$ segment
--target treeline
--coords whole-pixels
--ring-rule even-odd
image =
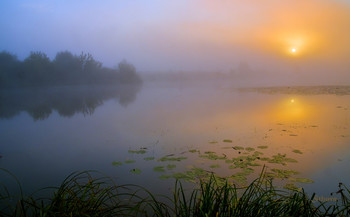
[[[5,51],[0,53],[0,88],[31,87],[66,85],[97,84],[114,84],[137,83],[141,83],[141,80],[136,71],[135,67],[131,64],[125,61],[120,62],[117,68],[111,68],[103,67],[101,62],[95,60],[91,54],[87,53],[82,53],[79,55],[75,55],[68,51],[58,52],[53,60],[50,60],[46,54],[41,52],[31,52],[29,56],[22,61],[18,60],[17,56]]]

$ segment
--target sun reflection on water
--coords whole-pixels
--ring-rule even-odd
[[[306,104],[301,101],[300,99],[294,98],[287,98],[277,102],[277,103],[273,108],[271,112],[271,116],[279,121],[293,121],[302,120],[306,118],[308,114],[308,109],[309,109]]]

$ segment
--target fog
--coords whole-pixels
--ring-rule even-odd
[[[22,61],[32,51],[41,51],[47,54],[50,59],[54,59],[56,53],[66,49],[75,53],[88,52],[108,67],[114,67],[122,59],[129,60],[144,77],[152,77],[183,74],[197,78],[205,76],[209,79],[223,75],[236,85],[291,85],[346,84],[350,82],[349,64],[350,46],[348,39],[350,35],[350,2],[341,0],[279,1],[274,0],[264,1],[253,0],[243,1],[184,0],[174,1],[153,0],[145,2],[140,0],[134,1],[107,1],[97,3],[92,1],[78,1],[70,2],[37,0],[28,2],[14,1],[1,1],[0,6],[0,28],[1,32],[0,49],[16,54]]]

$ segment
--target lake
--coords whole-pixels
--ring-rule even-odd
[[[350,183],[350,97],[348,87],[315,87],[238,89],[226,82],[205,82],[193,84],[187,84],[167,82],[144,82],[143,86],[103,87],[61,87],[45,89],[38,88],[2,91],[0,95],[0,167],[8,170],[16,176],[27,193],[43,187],[59,185],[67,175],[75,171],[90,170],[97,170],[111,177],[119,184],[131,183],[141,185],[159,193],[167,193],[174,185],[174,177],[182,177],[184,182],[193,183],[213,172],[221,177],[229,177],[231,182],[243,186],[258,176],[264,165],[266,170],[278,185],[304,187],[307,192],[316,192],[317,196],[329,197],[330,193],[337,191],[338,182]],[[14,180],[2,171],[1,180],[12,188],[16,187]]]

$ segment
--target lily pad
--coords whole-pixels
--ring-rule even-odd
[[[267,146],[261,145],[263,146],[259,146],[256,148],[263,149],[267,149],[269,147]]]
[[[234,150],[244,150],[244,147],[240,146],[236,146],[232,147]]]
[[[240,174],[244,175],[248,175],[252,173],[254,173],[254,169],[250,168],[246,168],[242,169],[242,170]]]
[[[201,158],[205,158],[211,160],[224,160],[226,159],[226,155],[220,156],[219,156],[214,152],[205,152],[205,155],[200,155],[199,157]]]
[[[156,158],[154,157],[145,157],[144,160],[148,161],[153,160]]]
[[[282,188],[284,188],[288,190],[294,191],[298,191],[300,189],[293,183],[288,183]]]
[[[168,166],[167,164],[167,169],[170,170],[174,169],[175,167],[176,169],[176,165],[169,164]]]
[[[249,152],[256,150],[255,149],[251,147],[248,147],[244,149]]]
[[[168,179],[173,177],[173,175],[166,175],[164,174],[158,177],[161,179]]]
[[[196,181],[194,177],[185,173],[178,172],[180,173],[176,173],[172,174],[172,177],[176,179],[182,179],[186,181],[193,182],[195,183]]]
[[[195,149],[193,149],[188,151],[191,153],[194,153],[199,152]]]
[[[277,155],[273,155],[271,160],[270,158],[268,161],[270,163],[275,163],[279,164],[286,165],[287,162],[292,163],[297,163],[298,161],[294,159],[290,158],[288,158],[287,159],[286,154],[282,154],[278,153]]]
[[[195,178],[200,177],[208,177],[208,173],[209,174],[211,173],[201,168],[197,167],[191,167],[191,170],[190,171],[186,171],[186,174],[190,176],[191,177]]]
[[[314,183],[314,181],[310,179],[306,178],[289,178],[290,181],[302,183]]]
[[[234,180],[236,180],[234,181],[240,184],[245,184],[247,182],[247,178],[245,174],[239,173],[235,173],[237,174],[232,175],[230,178]]]
[[[146,150],[142,149],[140,150],[129,150],[128,153],[141,154],[145,154],[146,152]]]
[[[209,166],[211,167],[209,168],[220,168],[220,165],[218,164],[214,164]]]
[[[165,172],[164,166],[157,166],[153,168],[154,171],[159,172]]]
[[[299,150],[295,149],[294,151],[293,149],[293,152],[299,154],[303,154],[303,152]]]
[[[253,154],[253,156],[257,157],[261,155],[263,155],[263,153],[258,151],[255,151]]]
[[[223,142],[228,143],[232,143],[232,140],[228,139],[224,139]]]
[[[131,169],[130,172],[134,174],[140,174],[141,172],[141,170],[139,169]]]
[[[227,160],[229,159],[225,160],[225,163],[234,163],[236,161],[232,160]]]
[[[112,164],[114,166],[119,166],[123,164],[122,162],[117,161],[113,161]]]
[[[170,157],[164,156],[166,157],[163,157],[157,160],[162,162],[167,161],[180,161],[185,160],[188,158],[186,157]]]
[[[291,170],[275,169],[277,168],[273,169],[270,170],[275,173],[272,175],[277,178],[279,178],[283,179],[291,177],[292,175],[296,175],[300,173],[299,172],[292,170]]]
[[[217,144],[219,142],[215,141],[210,141],[207,143],[213,144]]]
[[[125,163],[130,164],[131,163],[135,163],[137,161],[133,160],[126,160]]]

